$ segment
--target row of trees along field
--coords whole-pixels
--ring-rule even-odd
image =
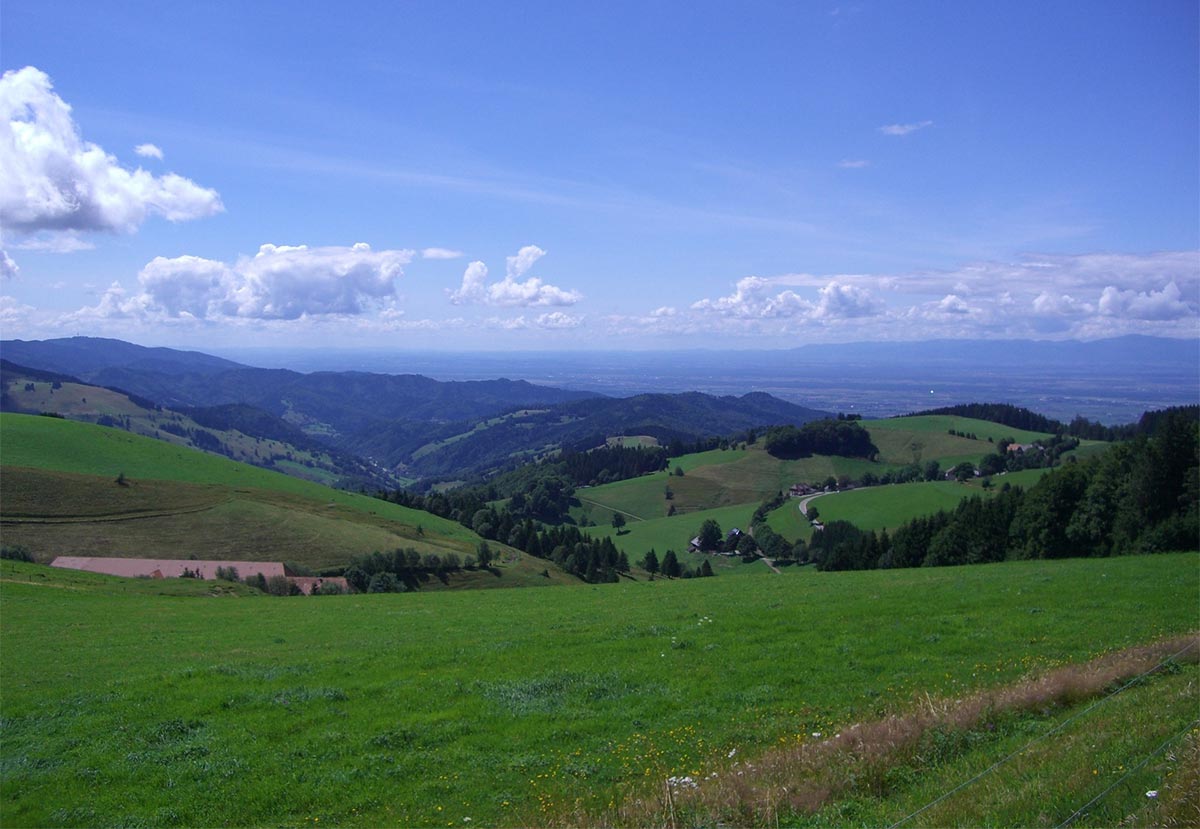
[[[369,555],[356,558],[343,574],[352,589],[361,593],[401,592],[419,588],[421,582],[435,577],[445,582],[448,574],[463,569],[474,570],[478,568],[489,569],[493,558],[491,548],[484,542],[479,547],[476,556],[467,556],[464,561],[457,553],[423,553],[411,548],[397,548],[389,553],[375,552]]]
[[[1103,454],[1082,462],[1068,461],[1027,490],[1005,485],[991,498],[970,497],[951,511],[911,520],[891,534],[864,532],[846,522],[829,522],[799,555],[823,570],[842,570],[965,564],[1017,559],[1103,556],[1194,549],[1200,534],[1200,428],[1195,407],[1167,410],[1153,418],[1153,434],[1115,445]]]

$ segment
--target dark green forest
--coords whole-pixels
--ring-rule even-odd
[[[774,457],[785,459],[794,459],[818,454],[875,459],[879,449],[872,443],[869,433],[856,420],[840,419],[825,419],[805,424],[799,428],[788,425],[772,427],[765,432],[764,447]]]

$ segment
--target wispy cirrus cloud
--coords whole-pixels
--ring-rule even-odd
[[[923,121],[908,123],[897,123],[885,125],[878,127],[878,131],[884,135],[893,136],[905,136],[932,126],[934,122],[931,120],[923,120]]]
[[[430,247],[422,249],[421,254],[422,258],[436,260],[447,260],[460,258],[464,255],[461,251],[438,247]]]
[[[15,278],[19,272],[19,268],[15,261],[8,255],[6,251],[0,250],[0,280]]]

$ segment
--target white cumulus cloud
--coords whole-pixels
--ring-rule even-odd
[[[522,248],[516,255],[507,257],[506,275],[502,281],[487,283],[488,268],[482,261],[472,261],[465,269],[461,285],[458,289],[447,292],[453,304],[480,304],[507,307],[571,306],[583,299],[580,293],[544,283],[537,277],[520,280],[546,252],[536,246],[530,245]]]
[[[1098,305],[1100,313],[1105,316],[1151,321],[1163,321],[1180,319],[1197,313],[1196,304],[1184,301],[1182,293],[1176,282],[1173,280],[1160,290],[1139,291],[1123,290],[1111,285],[1103,290]]]
[[[836,282],[831,282],[819,291],[819,300],[812,316],[817,319],[845,319],[874,316],[882,311],[883,303],[868,290],[862,287]]]
[[[1095,309],[1091,304],[1081,301],[1068,294],[1055,294],[1048,291],[1043,291],[1033,300],[1033,310],[1036,315],[1061,317],[1092,313]]]
[[[556,311],[539,315],[536,320],[537,326],[544,329],[557,330],[564,330],[577,328],[581,326],[583,322],[582,317]]]
[[[782,291],[775,290],[780,284],[793,284],[802,280],[790,275],[785,277],[769,279],[755,276],[744,277],[737,282],[733,294],[715,299],[703,299],[692,304],[692,310],[745,319],[781,319],[796,318],[827,321],[876,315],[882,308],[882,303],[868,289],[834,280],[828,281],[817,291],[816,301],[809,300],[789,288]]]
[[[0,79],[0,222],[8,232],[27,234],[42,231],[92,231],[133,232],[152,213],[176,222],[212,215],[224,209],[218,193],[172,172],[158,177],[142,169],[128,170],[96,144],[82,140],[69,105],[54,93],[50,78],[35,66],[6,72]]]
[[[790,316],[807,312],[813,307],[812,303],[802,299],[790,289],[771,295],[773,281],[757,276],[748,276],[739,279],[732,294],[714,299],[703,299],[691,304],[693,310],[741,318]]]
[[[480,261],[472,261],[465,270],[460,288],[448,293],[453,304],[467,304],[485,301],[486,293],[486,283],[488,272],[486,265]]]
[[[151,143],[145,143],[137,145],[134,149],[134,152],[141,157],[154,158],[160,161],[164,159],[163,151],[157,146]]]
[[[187,319],[214,319],[291,320],[334,315],[357,316],[395,298],[395,283],[414,254],[407,250],[373,251],[368,244],[359,243],[349,247],[323,247],[262,245],[258,253],[230,264],[195,256],[157,257],[140,270],[137,292],[129,296],[118,283],[108,290],[98,305],[78,312],[83,316],[104,318],[135,316]]]

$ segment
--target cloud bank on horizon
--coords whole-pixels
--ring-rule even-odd
[[[808,110],[777,137],[768,130],[779,112],[747,106],[732,137],[710,124],[676,126],[702,111],[703,78],[676,77],[670,115],[623,100],[616,89],[574,76],[589,66],[575,54],[532,55],[563,75],[485,77],[357,65],[363,96],[418,96],[429,108],[419,128],[329,96],[319,83],[293,89],[308,105],[285,113],[309,126],[275,127],[284,110],[254,114],[255,97],[229,88],[227,123],[206,124],[202,99],[189,111],[133,88],[82,82],[84,55],[74,65],[23,25],[43,12],[18,0],[7,22],[15,59],[31,59],[0,76],[0,336],[28,338],[90,333],[167,344],[272,342],[471,348],[582,347],[786,347],[802,342],[948,338],[1096,338],[1130,333],[1200,337],[1200,243],[1196,205],[1197,105],[1180,94],[1200,85],[1194,77],[1158,94],[1185,135],[1141,135],[1165,157],[1128,182],[1114,171],[1133,157],[1114,147],[1127,136],[1088,138],[1090,150],[1040,145],[1019,132],[993,143],[968,119],[1015,94],[1004,82],[961,110],[921,93],[907,118],[865,96],[858,114],[813,94],[793,105]],[[494,99],[513,111],[492,111],[523,134],[510,145],[495,135],[475,141],[452,102]],[[1020,109],[1050,124],[1063,101],[1037,99],[1027,87]],[[763,77],[733,75],[727,108],[755,95]],[[1173,59],[1200,63],[1199,48],[1185,40],[1164,51]],[[1124,124],[1137,101],[1125,96],[1111,102],[1112,117]],[[1168,42],[1173,35],[1147,19],[1142,42]],[[281,81],[257,63],[244,70],[268,88]],[[313,58],[332,68],[342,46],[330,42]],[[347,110],[320,122],[303,120],[313,106]],[[46,52],[72,92],[33,59]],[[374,132],[404,149],[399,156],[365,138]],[[1094,175],[1074,166],[1079,155],[1102,168]],[[171,65],[170,81],[186,84],[193,77]],[[558,116],[527,106],[554,99]],[[837,23],[841,37],[866,14]],[[1105,202],[1104,186],[1126,195]],[[168,157],[185,172],[163,171]]]

